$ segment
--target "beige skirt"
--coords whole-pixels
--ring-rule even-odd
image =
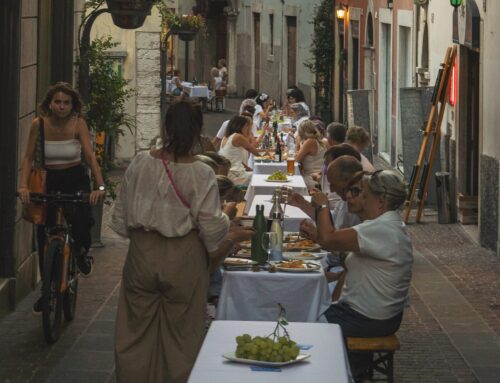
[[[182,383],[187,381],[195,360],[203,341],[207,291],[208,287],[208,276],[206,252],[197,232],[193,231],[181,238],[167,238],[156,232],[147,232],[143,230],[136,230],[131,233],[128,255],[124,267],[117,315],[115,337],[115,353],[117,382],[124,383],[150,382],[165,383]]]

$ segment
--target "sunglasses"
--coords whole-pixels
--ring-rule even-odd
[[[355,186],[350,186],[352,187],[345,188],[344,191],[345,195],[347,195],[347,193],[351,193],[352,197],[355,198],[359,196],[362,191],[363,190],[359,187]]]

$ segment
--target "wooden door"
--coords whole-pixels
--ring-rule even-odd
[[[468,50],[468,86],[470,99],[466,106],[467,110],[467,138],[466,143],[467,147],[466,154],[466,193],[473,196],[478,195],[479,173],[479,85],[479,53],[471,50]]]
[[[258,90],[260,89],[260,13],[253,13],[254,23],[254,88]]]
[[[287,29],[287,47],[288,51],[287,60],[287,88],[292,85],[296,85],[296,70],[297,40],[297,18],[292,16],[288,17],[287,15],[286,19]]]

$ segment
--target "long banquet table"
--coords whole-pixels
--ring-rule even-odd
[[[311,218],[300,209],[293,206],[287,205],[285,210],[284,225],[284,231],[294,232],[298,232],[300,227],[300,223],[305,219]],[[245,214],[250,217],[254,217],[256,212],[256,205],[264,205],[264,216],[267,218],[273,205],[273,204],[271,195],[255,195],[251,203],[252,204],[248,203],[245,207]],[[312,200],[310,196],[303,197],[308,201]]]
[[[245,195],[245,199],[247,204],[251,204],[255,195],[272,195],[274,190],[283,186],[287,186],[291,187],[298,193],[305,196],[309,195],[307,187],[302,176],[298,175],[288,176],[289,182],[272,182],[266,181],[268,175],[264,174],[253,174],[247,190]]]
[[[322,319],[322,313],[331,305],[331,296],[323,270],[305,273],[278,272],[272,273],[265,271],[254,272],[250,271],[231,271],[225,270],[222,288],[217,308],[216,318],[220,320],[254,320],[263,321],[277,319],[279,302],[285,309],[287,319],[292,322],[316,322]]]
[[[253,368],[249,365],[226,361],[221,355],[236,349],[235,337],[244,333],[248,333],[253,336],[266,336],[274,331],[275,322],[213,321],[210,327],[187,383],[203,383],[207,382],[230,383],[302,383],[306,382],[323,383],[345,383],[352,382],[351,372],[349,367],[340,327],[336,324],[318,323],[290,323],[287,327],[290,337],[300,345],[313,346],[300,352],[310,354],[310,358],[306,361],[270,370],[261,370]]]

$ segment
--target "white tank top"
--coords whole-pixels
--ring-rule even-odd
[[[81,161],[81,144],[79,139],[68,139],[70,140],[56,141],[51,141],[45,140],[45,165],[56,165],[69,164]]]

